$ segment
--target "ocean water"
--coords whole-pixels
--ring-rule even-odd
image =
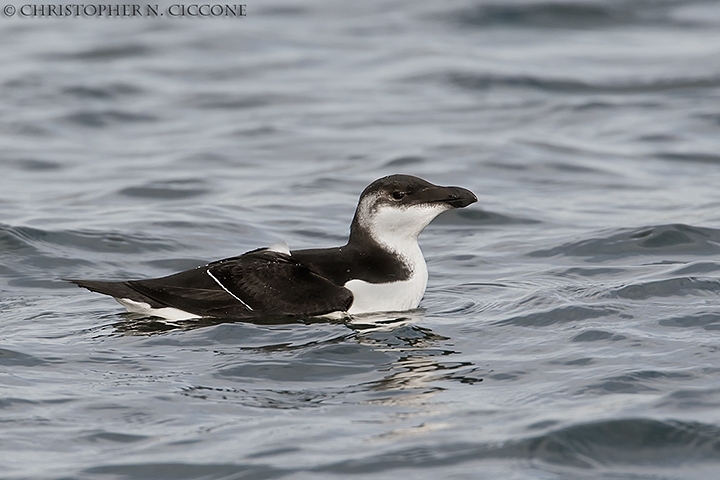
[[[0,361],[0,479],[399,479],[716,479],[720,470],[720,3],[713,1],[325,1],[266,0],[247,4],[245,18],[0,18]],[[420,237],[431,275],[420,310],[343,322],[301,318],[283,323],[167,323],[126,313],[111,299],[70,286],[62,278],[129,279],[164,275],[285,239],[293,249],[339,245],[344,242],[359,193],[370,181],[389,173],[411,173],[440,184],[465,186],[479,195],[478,204],[440,216]]]

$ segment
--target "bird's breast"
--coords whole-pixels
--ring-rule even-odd
[[[426,268],[418,268],[407,280],[383,283],[371,283],[356,279],[346,282],[344,286],[352,292],[354,299],[348,314],[360,314],[378,312],[411,310],[418,307],[426,289],[428,276]]]

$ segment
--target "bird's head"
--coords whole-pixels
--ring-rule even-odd
[[[424,228],[440,213],[455,208],[463,208],[477,201],[477,197],[470,191],[464,188],[452,186],[438,186],[414,176],[397,174],[381,178],[373,182],[362,192],[351,228],[351,242],[354,237],[368,236],[379,243],[392,248],[398,242],[415,241]]]

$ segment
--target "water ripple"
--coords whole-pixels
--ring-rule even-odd
[[[55,54],[47,57],[51,59],[56,59],[60,57],[90,61],[105,61],[142,56],[147,56],[153,51],[148,44],[129,44],[119,44],[104,46],[97,45],[93,48],[82,51],[64,55]]]
[[[117,124],[153,122],[157,120],[156,116],[145,113],[139,113],[117,110],[103,110],[99,111],[81,111],[70,114],[63,118],[70,123],[84,127],[98,128],[102,128]]]
[[[663,7],[658,8],[657,3],[637,2],[629,4],[617,2],[587,2],[581,3],[540,1],[533,3],[506,4],[502,3],[484,3],[469,9],[464,9],[456,14],[456,19],[463,25],[474,27],[502,26],[506,27],[559,28],[591,28],[595,29],[647,23],[661,23],[665,22]]]
[[[570,78],[555,78],[543,76],[523,75],[502,75],[494,73],[487,73],[463,71],[456,71],[444,74],[439,78],[443,82],[467,90],[475,91],[501,87],[507,87],[529,89],[566,94],[589,94],[593,93],[622,94],[643,94],[681,89],[714,89],[720,86],[720,76],[690,77],[675,77],[655,78],[644,80],[630,79],[626,80],[600,81],[593,82]]]
[[[708,331],[716,331],[720,330],[720,314],[716,313],[700,313],[702,314],[685,315],[668,318],[659,321],[658,324],[662,326],[681,328],[691,328],[700,327]]]
[[[285,476],[289,471],[262,465],[215,464],[211,463],[196,464],[188,463],[158,463],[134,463],[119,465],[98,466],[86,469],[81,472],[82,476],[88,476],[101,479],[106,478],[125,479],[150,478],[154,480],[177,480],[208,479],[212,478],[223,479],[259,479],[268,480]]]
[[[596,470],[611,467],[636,466],[653,466],[658,472],[699,460],[716,463],[720,462],[720,430],[717,426],[695,422],[668,421],[640,418],[629,418],[583,423],[552,429],[541,435],[497,444],[487,443],[449,443],[440,448],[435,445],[414,447],[336,463],[316,468],[314,472],[341,474],[375,474],[403,469],[434,468],[492,459],[508,459],[540,461],[548,464]]]
[[[720,229],[716,229],[677,224],[644,227],[637,229],[625,229],[611,233],[606,236],[573,242],[547,250],[538,250],[530,253],[530,257],[550,257],[560,255],[568,256],[589,257],[595,260],[599,260],[636,255],[716,255],[720,253]]]
[[[69,247],[83,251],[102,252],[137,253],[150,250],[152,251],[167,250],[174,248],[170,244],[143,235],[133,234],[72,230],[59,230],[55,231],[23,226],[13,226],[0,224],[0,254],[33,253],[45,248],[63,250]]]
[[[177,179],[175,180],[152,181],[140,186],[127,187],[119,190],[118,194],[130,197],[169,200],[181,199],[199,196],[207,194],[212,191],[211,187],[207,182],[200,179]]]
[[[632,372],[606,378],[598,382],[589,384],[581,389],[577,394],[586,394],[591,392],[598,395],[617,394],[617,393],[630,394],[635,394],[647,392],[655,392],[667,385],[668,381],[690,380],[695,377],[692,374],[680,372],[662,372],[651,370]]]
[[[29,366],[33,367],[45,364],[46,362],[42,359],[23,353],[8,349],[0,348],[0,364],[7,367],[12,366]]]
[[[619,311],[610,307],[573,305],[560,307],[547,311],[517,316],[496,322],[495,325],[510,325],[526,327],[543,327],[563,323],[573,323],[585,320],[617,315]]]
[[[636,300],[646,299],[654,297],[661,297],[694,295],[716,297],[718,292],[720,292],[720,281],[712,280],[706,280],[689,277],[680,277],[632,284],[614,290],[610,294],[615,297]]]

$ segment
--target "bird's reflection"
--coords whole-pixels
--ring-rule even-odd
[[[116,333],[128,335],[147,335],[162,334],[174,331],[187,331],[226,324],[241,323],[259,325],[283,325],[325,323],[343,323],[343,319],[330,319],[319,317],[299,317],[277,316],[267,316],[249,319],[226,317],[205,317],[197,319],[179,320],[168,320],[156,317],[133,313],[123,313],[118,315],[124,318],[120,322],[116,322],[113,326]]]
[[[451,356],[461,354],[452,348],[451,338],[435,333],[431,329],[417,325],[412,318],[405,317],[397,319],[399,326],[390,330],[376,328],[360,331],[356,339],[362,344],[369,345],[386,352],[395,352],[400,356],[387,368],[388,373],[382,378],[367,385],[370,389],[379,392],[386,391],[413,390],[419,393],[428,393],[445,389],[438,381],[448,380],[471,384],[482,381],[473,363],[452,361]]]
[[[417,310],[398,316],[378,314],[362,317],[337,319],[296,317],[267,317],[250,321],[235,319],[209,318],[184,321],[171,321],[134,314],[123,314],[124,320],[115,324],[115,332],[125,335],[161,335],[169,332],[186,331],[232,323],[241,323],[262,326],[296,325],[301,329],[303,325],[324,324],[337,325],[348,330],[337,335],[326,336],[321,340],[315,338],[309,341],[306,337],[302,342],[291,341],[269,345],[235,346],[244,352],[255,351],[259,353],[292,352],[300,354],[311,349],[333,344],[350,344],[368,347],[372,351],[381,352],[391,361],[373,366],[381,376],[375,380],[359,384],[346,386],[343,390],[351,396],[363,391],[372,397],[366,400],[375,403],[392,403],[412,401],[417,397],[444,390],[443,383],[448,381],[472,384],[482,381],[480,369],[469,361],[453,361],[453,357],[460,354],[453,346],[451,338],[441,335],[426,327],[418,325],[424,320],[424,311]],[[238,361],[245,362],[248,357],[242,356]],[[404,393],[401,400],[395,393]]]

